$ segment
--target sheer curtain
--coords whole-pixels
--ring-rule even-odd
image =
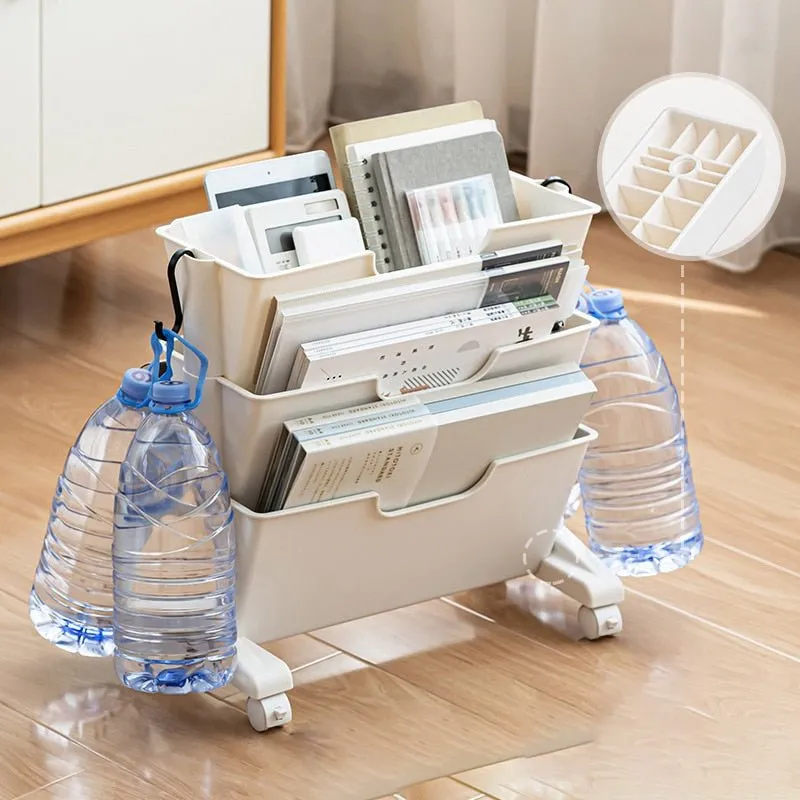
[[[487,116],[496,119],[510,151],[527,151],[530,175],[564,174],[581,195],[600,201],[596,177],[597,149],[606,123],[620,102],[640,85],[672,72],[700,71],[723,75],[745,86],[771,110],[783,137],[787,158],[787,181],[781,205],[765,231],[745,248],[727,257],[720,265],[739,272],[754,268],[767,248],[800,239],[800,107],[797,91],[800,73],[800,2],[793,0],[586,0],[580,3],[558,0],[293,0],[289,5],[289,144],[294,150],[309,147],[331,122],[362,118],[465,99],[479,99]]]

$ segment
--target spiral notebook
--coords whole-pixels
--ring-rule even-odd
[[[345,166],[352,188],[356,210],[362,225],[367,247],[376,254],[376,268],[382,272],[387,272],[397,268],[393,260],[386,227],[387,220],[375,180],[373,157],[381,153],[488,132],[496,132],[496,122],[488,119],[478,119],[465,122],[351,144],[345,148],[347,161]]]
[[[417,132],[483,118],[484,115],[479,101],[472,100],[425,108],[374,118],[370,118],[343,123],[330,128],[329,133],[336,161],[340,168],[342,187],[352,208],[356,207],[355,200],[348,170],[346,148],[352,144]]]

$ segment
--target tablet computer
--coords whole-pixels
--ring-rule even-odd
[[[213,210],[236,205],[244,206],[334,189],[335,181],[329,157],[324,151],[319,150],[284,157],[212,170],[205,175],[204,184],[209,206]]]

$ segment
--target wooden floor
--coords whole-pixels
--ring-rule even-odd
[[[576,642],[575,606],[526,579],[324,630],[274,645],[295,670],[294,723],[283,731],[258,735],[250,730],[237,693],[182,698],[144,697],[117,687],[109,662],[65,656],[38,638],[28,623],[26,600],[56,478],[67,448],[89,411],[110,394],[124,368],[147,361],[152,319],[170,315],[161,246],[150,230],[98,243],[79,250],[0,269],[0,443],[0,645],[0,800],[176,798],[354,800],[386,796],[411,800],[522,800],[800,798],[800,624],[800,380],[799,261],[774,253],[750,276],[734,276],[704,265],[682,266],[647,255],[601,217],[593,227],[587,251],[595,284],[622,286],[631,312],[657,340],[685,394],[685,411],[708,545],[695,565],[670,576],[628,582],[624,633],[615,641]]]

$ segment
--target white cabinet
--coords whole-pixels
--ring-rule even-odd
[[[204,174],[211,168],[280,156],[285,153],[287,0],[0,0],[0,267],[203,210],[207,204],[202,185]]]
[[[40,18],[38,0],[0,0],[0,217],[38,206],[40,202],[40,149],[39,90],[40,62],[39,54]]]
[[[41,141],[42,205],[50,204],[268,148],[270,61],[270,0],[139,0],[123,3],[118,0],[41,0],[41,86],[42,136]],[[0,0],[0,4],[38,9],[38,0]],[[37,57],[38,41],[31,41],[31,58]],[[25,93],[36,97],[32,86]]]

